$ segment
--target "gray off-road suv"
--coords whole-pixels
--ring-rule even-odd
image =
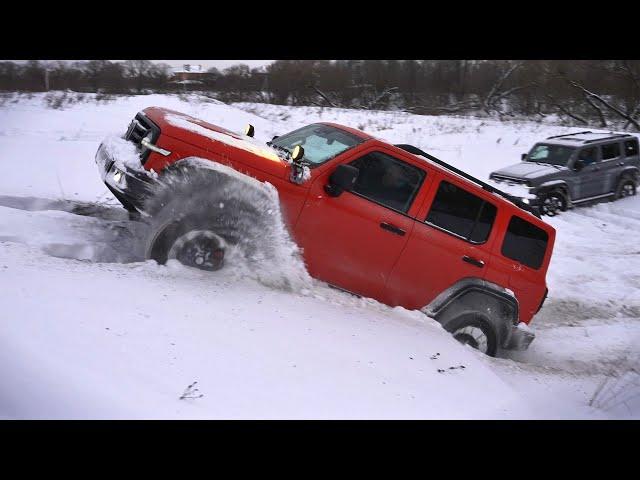
[[[583,132],[550,137],[545,141],[536,143],[528,154],[522,154],[522,162],[493,172],[489,178],[495,182],[525,187],[529,192],[522,200],[539,208],[540,213],[551,216],[579,204],[606,198],[618,198],[635,195],[639,181],[640,163],[638,138],[629,134]]]

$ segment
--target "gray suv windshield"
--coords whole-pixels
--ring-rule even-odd
[[[559,166],[566,166],[568,161],[575,149],[575,148],[559,145],[541,144],[537,144],[527,156],[525,161],[539,163],[544,163]]]

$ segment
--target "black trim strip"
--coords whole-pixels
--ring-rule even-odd
[[[604,194],[585,198],[576,200],[572,200],[572,203],[576,204],[579,203],[588,202],[586,201],[594,200],[611,196],[615,194],[615,192],[611,192]]]
[[[379,224],[381,228],[390,232],[398,235],[403,236],[406,234],[406,231],[396,226],[386,222],[383,222]]]

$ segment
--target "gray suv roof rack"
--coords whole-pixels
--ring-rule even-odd
[[[547,139],[550,139],[564,137],[582,134],[593,133],[592,131],[580,131],[582,132],[577,132],[573,133],[558,135],[547,137]]]
[[[585,144],[590,143],[592,143],[605,140],[609,140],[617,138],[631,136],[628,134],[614,134],[610,136],[597,139],[588,140],[584,142]]]
[[[473,182],[480,186],[485,190],[503,197],[511,202],[523,210],[531,213],[540,218],[540,214],[538,209],[524,203],[519,199],[490,185],[463,171],[458,169],[443,161],[423,151],[412,145],[406,144],[396,144],[395,146],[415,155],[419,155],[425,157],[448,170]]]
[[[580,141],[586,144],[623,137],[632,136],[629,134],[624,134],[609,132],[609,136],[593,139],[588,140],[571,138],[565,138],[568,140]],[[582,131],[568,134],[558,135],[547,137],[547,139],[570,137],[575,135],[595,133],[591,131]],[[602,135],[606,135],[606,133],[602,133]]]

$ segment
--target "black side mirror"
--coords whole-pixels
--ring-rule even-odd
[[[521,161],[525,161],[526,157],[527,157],[527,153],[522,153],[521,156]]]
[[[573,169],[573,170],[577,172],[581,171],[584,167],[584,161],[580,159],[578,159],[574,162]]]
[[[331,175],[329,179],[329,183],[325,186],[325,190],[330,197],[337,197],[344,191],[352,188],[359,174],[359,168],[343,164],[338,166]]]

